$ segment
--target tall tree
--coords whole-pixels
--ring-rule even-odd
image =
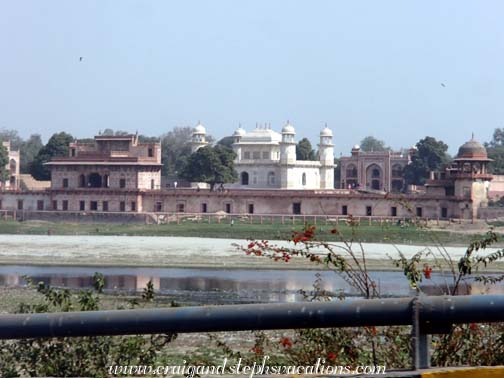
[[[175,127],[174,129],[161,136],[162,158],[162,162],[163,166],[162,171],[163,176],[170,175],[176,175],[180,172],[191,154],[191,143],[193,128],[191,127]],[[211,135],[207,135],[206,138],[207,142],[212,143],[214,139]]]
[[[0,141],[0,181],[3,185],[7,179],[8,181],[8,175],[7,166],[9,162],[9,158],[7,148],[3,146],[3,145]]]
[[[237,156],[231,148],[220,145],[214,146],[206,146],[199,149],[189,156],[179,176],[187,181],[196,182],[203,182],[209,184],[212,191],[217,184],[231,183],[234,182],[239,178],[234,168],[234,160]]]
[[[311,161],[316,160],[316,154],[314,150],[313,151],[312,146],[310,142],[307,138],[302,138],[298,143],[296,146],[296,159],[299,160],[309,160]]]
[[[500,145],[491,147],[487,147],[488,157],[493,160],[489,164],[489,169],[492,174],[500,175],[504,175],[504,146]]]
[[[504,128],[496,128],[494,131],[491,141],[484,144],[488,147],[497,147],[504,146]]]
[[[495,174],[500,175],[504,174],[504,128],[495,128],[492,139],[490,142],[485,143],[485,147],[487,148],[488,157],[493,160],[489,164],[489,169],[491,173]]]
[[[27,141],[23,141],[20,147],[20,173],[29,173],[30,169],[30,166],[41,149],[42,149],[43,145],[40,134],[31,134]]]
[[[162,172],[164,176],[169,175],[173,175],[181,171],[186,159],[191,155],[191,140],[193,129],[190,127],[175,127],[174,129],[161,136],[162,158],[163,167]]]
[[[376,138],[372,136],[366,136],[360,143],[360,147],[361,151],[370,152],[377,152],[386,151],[390,149],[385,145],[385,142]]]
[[[43,164],[55,157],[64,156],[68,156],[68,146],[74,139],[70,134],[63,132],[56,133],[50,138],[48,142],[39,152],[33,161],[30,167],[30,172],[35,179],[40,180],[50,180],[50,170]]]
[[[340,188],[341,184],[341,160],[338,158],[334,158],[334,187],[336,188]]]
[[[221,138],[217,143],[218,145],[222,145],[227,147],[232,148],[232,144],[234,143],[234,139],[236,139],[232,136],[228,136]]]
[[[4,129],[0,129],[0,140],[5,141],[10,141],[11,149],[12,150],[19,150],[22,144],[23,140],[19,135],[17,130]]]
[[[100,132],[100,135],[105,136],[123,136],[131,134],[127,131],[121,130],[114,130],[110,128],[107,128]]]
[[[156,143],[160,141],[160,138],[158,137],[154,137],[148,136],[141,134],[138,137],[139,142],[142,143]]]
[[[411,163],[405,167],[404,176],[407,184],[423,185],[429,177],[431,171],[438,170],[445,164],[449,162],[450,158],[447,154],[448,147],[444,142],[435,140],[437,139],[428,136],[416,143],[416,150],[411,157]]]

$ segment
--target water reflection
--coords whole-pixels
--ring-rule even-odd
[[[92,288],[92,275],[96,272],[104,274],[106,281],[105,289],[111,291],[132,292],[141,291],[151,280],[156,291],[173,297],[181,302],[211,303],[262,302],[290,302],[302,300],[299,290],[311,291],[318,272],[294,270],[234,270],[212,269],[145,268],[50,267],[23,266],[1,266],[0,271],[0,286],[26,286],[25,274],[35,282],[43,282],[52,286],[74,288]],[[401,272],[371,272],[383,296],[406,296],[415,294]],[[355,296],[360,294],[339,276],[332,272],[319,272],[322,279],[321,288],[336,296],[342,292],[346,295]],[[473,282],[463,287],[465,293],[504,293],[504,284],[485,286],[477,282]],[[421,287],[425,292],[432,295],[438,295],[448,288],[443,277],[434,274],[432,279]]]

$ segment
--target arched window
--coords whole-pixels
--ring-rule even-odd
[[[241,185],[249,185],[249,174],[246,172],[242,172],[241,175]]]
[[[84,174],[81,174],[79,177],[79,187],[85,187],[86,185],[86,178]]]
[[[275,185],[275,174],[274,172],[270,172],[268,173],[268,177],[267,179],[268,185],[272,186]]]
[[[369,188],[376,190],[382,190],[383,186],[382,179],[382,171],[380,167],[376,164],[372,164],[366,168],[366,187]]]
[[[102,187],[102,177],[97,173],[90,173],[88,181],[89,187],[94,188],[98,188]]]
[[[392,177],[397,178],[402,177],[403,173],[403,170],[401,165],[400,164],[396,164],[392,166]]]
[[[349,178],[356,178],[358,173],[357,170],[356,166],[352,164],[351,164],[347,166],[346,171],[346,177]]]
[[[302,177],[302,185],[305,186],[306,184],[306,174],[307,173],[303,172]]]
[[[397,192],[399,192],[403,190],[403,186],[404,186],[403,180],[392,180],[392,191]]]
[[[11,158],[9,166],[10,172],[11,174],[15,174],[16,173],[16,169],[17,165],[16,160],[12,159]]]

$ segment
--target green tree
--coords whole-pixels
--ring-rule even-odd
[[[312,146],[310,142],[307,138],[304,138],[300,140],[296,146],[296,159],[299,160],[309,160],[311,161],[316,160],[316,154],[314,150],[313,151]]]
[[[158,137],[154,137],[148,136],[141,134],[138,137],[138,141],[141,143],[156,143],[160,141],[160,138]]]
[[[363,139],[362,139],[360,143],[360,147],[361,151],[370,152],[377,152],[386,151],[390,149],[385,145],[385,142],[376,138],[372,136],[368,136]]]
[[[35,159],[40,150],[42,149],[43,145],[40,134],[31,134],[28,140],[22,142],[20,149],[20,173],[29,173],[30,169],[30,166]]]
[[[489,163],[489,169],[491,173],[495,174],[500,175],[504,174],[504,128],[495,128],[492,139],[490,142],[485,143],[485,147],[487,148],[488,157],[494,161]]]
[[[0,140],[5,141],[9,141],[11,146],[11,150],[19,150],[23,142],[23,140],[19,135],[17,131],[18,130],[2,129],[0,131]]]
[[[185,163],[185,161],[191,154],[191,140],[193,129],[190,127],[175,127],[174,129],[161,136],[162,156],[162,161],[163,167],[162,172],[163,176],[176,174],[176,172],[180,172]]]
[[[162,162],[163,166],[162,171],[162,176],[173,175],[177,175],[181,171],[192,152],[191,143],[193,128],[191,127],[175,127],[174,129],[161,136],[162,156]],[[206,139],[210,144],[214,140],[212,136],[208,135],[207,134]]]
[[[8,178],[7,164],[9,163],[9,158],[7,149],[2,145],[4,144],[0,143],[0,181],[3,185]]]
[[[488,157],[493,160],[489,164],[489,169],[492,174],[500,175],[504,175],[504,146],[497,146],[493,147],[487,147]]]
[[[224,137],[217,142],[218,145],[222,145],[227,147],[232,148],[232,144],[234,143],[234,137],[232,136],[227,136],[225,137]]]
[[[68,156],[68,146],[74,139],[72,135],[64,132],[56,133],[51,137],[46,145],[42,147],[30,166],[30,172],[32,176],[38,180],[50,180],[50,171],[44,164],[55,157]]]
[[[234,168],[234,161],[236,154],[230,148],[220,145],[215,146],[206,146],[199,149],[189,156],[181,172],[180,177],[188,181],[195,182],[203,182],[209,184],[212,191],[216,184],[233,183],[239,178]]]
[[[336,188],[340,188],[341,184],[341,162],[339,158],[334,158],[334,187]]]
[[[431,171],[438,170],[445,164],[449,162],[450,158],[447,154],[448,147],[444,142],[435,140],[437,139],[428,136],[416,143],[416,150],[411,157],[411,163],[405,167],[404,176],[407,184],[423,185],[428,178]]]
[[[504,128],[496,128],[494,131],[491,142],[485,143],[486,147],[497,147],[504,146]]]

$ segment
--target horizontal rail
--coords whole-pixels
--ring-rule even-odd
[[[414,298],[352,300],[319,303],[315,302],[187,307],[173,308],[77,312],[0,315],[0,339],[94,336],[165,333],[175,332],[180,333],[279,329],[345,327],[363,326],[414,325],[414,308],[418,313],[418,322],[421,328],[425,327],[432,330],[434,325],[439,326],[471,322],[504,322],[504,295],[479,295],[481,296],[432,297],[422,296]]]

